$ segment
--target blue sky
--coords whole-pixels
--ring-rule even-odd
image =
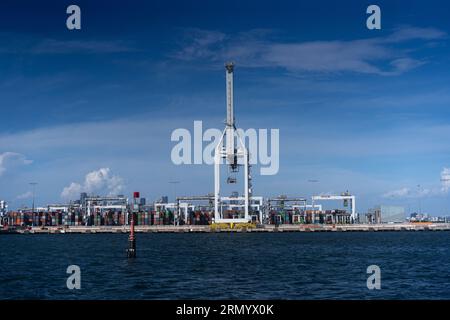
[[[176,166],[170,161],[171,133],[176,128],[193,129],[193,120],[202,120],[205,127],[222,128],[225,115],[224,61],[235,60],[235,103],[238,126],[242,128],[280,128],[280,172],[273,176],[254,176],[254,192],[265,196],[282,194],[310,196],[317,193],[339,193],[347,189],[358,196],[358,212],[378,204],[402,204],[408,211],[423,210],[435,215],[450,214],[450,195],[440,179],[447,176],[445,169],[450,167],[450,69],[450,5],[444,1],[382,1],[310,1],[130,1],[125,3],[102,1],[2,1],[0,9],[0,198],[8,200],[12,206],[31,205],[29,181],[39,182],[36,191],[38,204],[64,201],[63,188],[104,193],[119,190],[127,195],[136,189],[151,200],[164,194],[173,195],[172,179],[182,181],[176,186],[178,195],[209,193],[213,187],[213,168],[205,165]],[[65,27],[66,9],[71,3],[81,6],[82,30],[70,31]],[[368,4],[379,4],[382,12],[382,30],[368,30],[365,25]]]

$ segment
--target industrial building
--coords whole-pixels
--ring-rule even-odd
[[[366,222],[374,224],[387,223],[400,223],[405,222],[406,218],[405,211],[404,207],[398,206],[393,206],[379,205],[374,208],[369,210],[369,211],[366,215]]]

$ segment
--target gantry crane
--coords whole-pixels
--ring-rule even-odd
[[[356,206],[355,201],[356,201],[355,196],[350,194],[346,192],[339,195],[320,195],[314,196],[312,197],[312,201],[313,207],[315,202],[315,201],[332,200],[344,200],[344,205],[346,205],[349,201],[349,205],[351,209],[351,216],[352,222],[358,221],[357,220]]]
[[[214,178],[215,182],[214,205],[215,214],[214,219],[214,223],[245,223],[250,221],[249,210],[250,201],[252,190],[251,190],[249,166],[249,154],[242,137],[236,129],[234,116],[233,93],[233,80],[234,64],[230,62],[225,64],[226,74],[226,94],[227,112],[226,125],[218,144],[215,149],[214,164]],[[244,189],[243,196],[229,197],[225,197],[221,196],[221,187],[220,166],[225,159],[230,172],[236,173],[241,165],[244,167]],[[237,202],[242,204],[244,208],[244,217],[224,218],[223,211],[223,207],[227,205],[226,201],[233,201],[234,205]],[[235,177],[229,177],[226,183],[235,183],[237,182]],[[237,144],[234,143],[237,139]]]

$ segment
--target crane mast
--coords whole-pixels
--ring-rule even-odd
[[[235,139],[234,134],[235,129],[234,118],[234,112],[233,89],[233,79],[234,63],[228,63],[225,65],[226,71],[226,88],[227,96],[226,94],[227,106],[226,131],[226,145],[227,159],[229,164],[233,167],[237,165],[236,160],[237,162],[235,147],[234,143]]]
[[[230,62],[225,64],[226,76],[226,96],[227,112],[226,125],[218,144],[215,149],[214,166],[215,194],[214,192],[215,212],[214,219],[215,223],[225,222],[226,223],[241,223],[250,221],[249,213],[249,209],[251,193],[250,175],[249,168],[249,157],[248,150],[245,145],[243,140],[235,126],[233,92],[233,82],[234,64]],[[223,159],[226,159],[226,164],[233,173],[237,172],[239,166],[244,166],[244,190],[241,196],[225,197],[221,196],[221,188],[220,167]],[[224,217],[224,208],[231,208],[238,207],[244,209],[243,217]],[[229,183],[236,183],[236,180],[233,176],[226,180]]]

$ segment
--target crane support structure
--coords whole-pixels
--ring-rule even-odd
[[[225,65],[226,73],[226,94],[227,112],[226,125],[218,144],[215,149],[214,164],[214,178],[215,182],[214,203],[214,211],[215,209],[214,220],[215,223],[245,223],[250,221],[249,211],[251,188],[249,182],[250,178],[249,167],[249,154],[242,137],[236,129],[234,116],[233,93],[233,81],[234,63],[228,63]],[[244,218],[224,218],[223,212],[223,208],[228,197],[221,197],[221,189],[220,166],[224,159],[230,170],[234,172],[240,166],[244,166],[244,191],[242,196],[234,197],[233,200],[243,204],[244,210]],[[235,145],[235,139],[237,139],[237,145]]]
[[[312,197],[312,201],[313,207],[315,202],[315,201],[334,200],[345,200],[349,201],[349,205],[351,209],[351,218],[353,222],[357,220],[356,206],[355,201],[355,196],[347,193],[340,195],[322,195],[314,196]]]

